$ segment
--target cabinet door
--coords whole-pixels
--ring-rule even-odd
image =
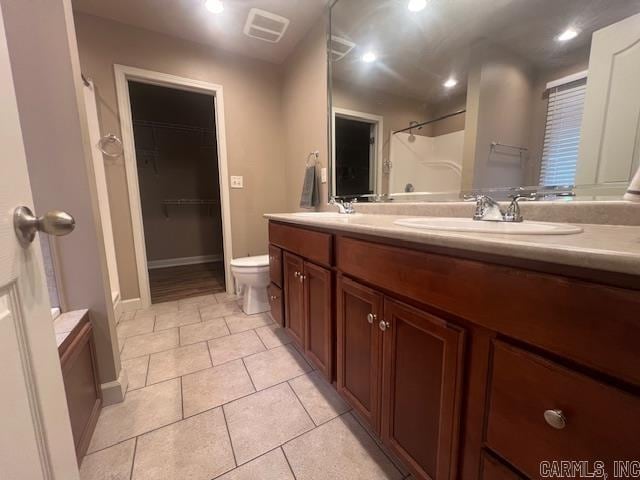
[[[282,288],[282,250],[275,246],[269,244],[269,253],[270,275],[271,282],[272,282],[278,287]]]
[[[457,452],[460,402],[462,381],[462,363],[464,331],[437,317],[392,300],[384,298],[384,319],[386,323],[383,335],[383,349],[382,440],[410,467],[415,478],[441,480],[454,478]]]
[[[304,288],[306,329],[305,330],[305,352],[329,381],[332,381],[332,334],[332,272],[327,269],[305,262],[304,267]]]
[[[268,287],[269,302],[271,309],[271,315],[275,322],[284,328],[283,300],[282,297],[282,290],[272,282]]]
[[[304,316],[304,294],[303,277],[304,263],[302,258],[284,251],[284,279],[285,301],[285,325],[294,341],[303,349],[304,343],[304,329],[305,325]]]
[[[338,278],[337,301],[337,389],[349,402],[354,409],[379,433],[380,429],[380,366],[382,347],[381,331],[378,326],[378,319],[382,312],[383,298],[381,294],[341,276]]]

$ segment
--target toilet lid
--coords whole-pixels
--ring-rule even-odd
[[[254,267],[269,266],[269,255],[261,255],[259,256],[255,256],[238,258],[231,260],[231,266],[238,267]]]

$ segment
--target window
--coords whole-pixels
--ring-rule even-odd
[[[585,74],[579,74],[577,78],[566,79],[548,84],[548,103],[539,185],[544,186],[574,185],[577,163],[587,78]]]

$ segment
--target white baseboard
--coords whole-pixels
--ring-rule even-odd
[[[207,255],[187,257],[183,257],[148,261],[147,264],[148,269],[154,269],[188,265],[192,265],[206,263],[223,261],[224,259],[223,254],[218,254],[214,255]]]
[[[142,308],[142,302],[140,298],[132,298],[134,299],[129,299],[120,301],[120,305],[122,310],[122,312],[127,312],[137,310]]]
[[[107,383],[101,384],[102,400],[102,405],[103,407],[122,402],[124,400],[128,386],[128,377],[125,369],[121,368],[118,379]]]

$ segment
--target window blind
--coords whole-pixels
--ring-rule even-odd
[[[548,104],[539,184],[543,186],[574,185],[575,179],[585,95],[586,91],[586,77],[579,80],[553,87],[548,91]]]

